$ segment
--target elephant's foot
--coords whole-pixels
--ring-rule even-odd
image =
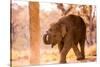
[[[83,55],[82,57],[78,57],[77,60],[82,60],[86,58],[84,57]]]
[[[62,61],[61,59],[60,63],[68,63],[66,61]]]

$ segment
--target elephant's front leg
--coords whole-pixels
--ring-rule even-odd
[[[60,63],[66,63],[66,55],[67,55],[69,51],[72,46],[71,45],[73,44],[66,44],[68,43],[64,44],[64,45],[61,51],[60,58]]]
[[[60,59],[60,63],[66,63],[66,56],[68,53],[72,46],[72,44],[73,40],[71,35],[70,34],[69,32],[67,35],[63,40],[64,44],[62,50],[61,49]]]
[[[64,43],[62,40],[58,45],[59,52],[60,54],[63,48],[64,44]]]

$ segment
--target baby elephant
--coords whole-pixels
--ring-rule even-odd
[[[50,44],[51,46],[52,47],[57,44],[58,44],[58,46],[60,54],[60,63],[66,63],[66,56],[71,48],[73,48],[74,51],[76,56],[77,56],[77,60],[80,60],[85,59],[85,54],[84,50],[85,46],[86,30],[86,25],[82,18],[80,16],[72,15],[68,15],[70,16],[66,16],[61,18],[56,22],[58,23],[51,24],[50,28],[48,30],[46,33],[45,35],[44,33],[43,40],[45,44]],[[78,48],[78,42],[80,46],[80,51]]]

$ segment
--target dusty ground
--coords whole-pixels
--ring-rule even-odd
[[[50,50],[45,49],[45,50],[41,52],[40,57],[40,64],[38,65],[43,64],[58,64],[59,62],[59,54],[58,49],[54,49],[58,47],[57,46],[53,48],[50,48]],[[30,59],[29,54],[29,50],[20,51],[12,50],[13,54],[12,52],[12,66],[15,67],[15,66],[18,67],[22,67],[26,65],[30,65],[29,61]],[[75,53],[74,55],[72,48],[70,51],[66,57],[68,57],[66,59],[68,64],[71,63],[81,63],[94,62],[96,61],[96,55],[95,57],[96,53],[94,53],[96,48],[95,46],[90,46],[92,47],[87,48],[89,49],[85,48],[88,49],[84,52],[86,52],[86,59],[79,61],[76,60],[76,58]]]
[[[94,45],[88,48],[89,47],[86,47],[85,50],[86,59],[84,60],[78,61],[77,62],[76,57],[72,49],[71,49],[66,57],[67,62],[70,63],[75,63],[88,62],[92,62],[96,61],[96,55],[95,57],[96,53],[96,46]],[[41,57],[40,61],[41,59],[41,64],[46,64],[59,63],[59,57],[60,59],[58,50],[57,48],[56,50],[57,46],[53,48],[52,47],[49,51],[48,49],[41,52],[41,54],[40,59]]]

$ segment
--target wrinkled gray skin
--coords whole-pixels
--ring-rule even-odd
[[[85,58],[84,47],[86,46],[84,46],[86,34],[86,26],[83,20],[80,16],[70,15],[68,16],[62,17],[62,18],[58,20],[58,22],[51,25],[51,26],[46,33],[45,35],[44,33],[43,39],[44,43],[50,45],[51,45],[52,49],[57,43],[59,49],[60,55],[60,63],[66,63],[66,56],[71,48],[73,48],[74,51],[76,56],[77,56],[77,60],[81,60]],[[80,45],[80,50],[79,52],[78,46],[78,42]]]

